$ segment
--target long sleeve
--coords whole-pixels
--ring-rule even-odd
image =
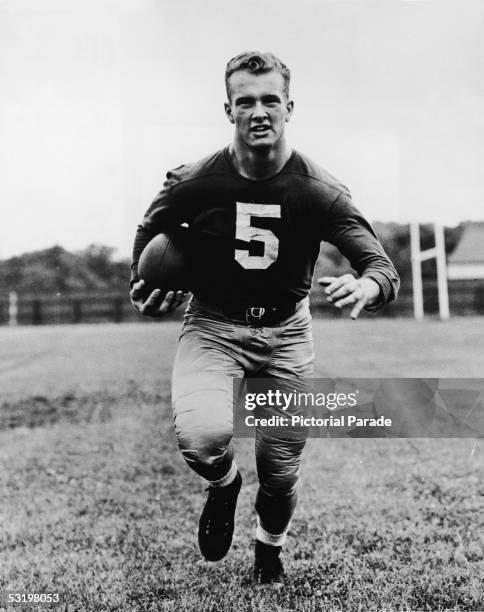
[[[376,303],[365,308],[369,312],[375,311],[396,298],[400,283],[399,276],[368,221],[361,214],[352,203],[349,194],[341,193],[331,205],[325,224],[323,239],[337,247],[340,252],[348,259],[351,265],[358,275],[373,279],[380,287],[380,296]]]
[[[143,250],[153,237],[162,232],[180,225],[184,221],[182,213],[181,207],[177,206],[174,193],[174,187],[178,181],[178,174],[175,170],[167,173],[166,179],[163,189],[155,198],[146,212],[143,219],[142,223],[138,225],[134,241],[131,264],[130,286],[139,280],[137,268],[139,259]]]

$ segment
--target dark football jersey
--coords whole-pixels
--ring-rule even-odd
[[[321,241],[331,242],[346,257],[358,274],[373,278],[382,289],[377,307],[395,298],[398,288],[398,276],[369,223],[353,205],[347,187],[295,150],[285,165],[276,175],[264,180],[254,180],[243,177],[235,170],[227,147],[196,163],[179,167],[169,172],[163,189],[150,206],[137,232],[133,253],[131,281],[137,280],[137,262],[144,247],[157,233],[187,224],[191,246],[193,277],[192,291],[199,297],[215,304],[260,305],[275,305],[298,301],[308,295]]]

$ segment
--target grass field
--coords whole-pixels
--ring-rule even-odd
[[[203,483],[186,467],[176,449],[169,404],[169,379],[179,324],[168,323],[157,325],[108,325],[0,329],[0,493],[0,549],[1,589],[29,592],[61,592],[72,610],[363,610],[484,610],[484,444],[483,440],[312,439],[308,444],[301,481],[300,502],[283,560],[292,582],[283,593],[254,593],[246,583],[251,565],[254,518],[253,503],[257,486],[251,440],[236,440],[238,459],[244,477],[233,547],[228,556],[218,564],[203,562],[196,545],[196,525],[205,497]],[[483,377],[484,365],[484,326],[481,319],[457,319],[445,324],[434,320],[421,324],[408,320],[314,321],[317,350],[316,373],[321,376],[390,376]]]

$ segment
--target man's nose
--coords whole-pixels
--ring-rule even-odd
[[[263,119],[267,117],[267,112],[263,105],[260,101],[259,101],[255,103],[255,104],[252,115],[254,119]]]

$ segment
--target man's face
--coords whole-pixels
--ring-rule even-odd
[[[229,102],[225,104],[225,111],[230,121],[236,125],[236,137],[247,146],[253,148],[269,148],[275,146],[284,133],[285,125],[292,113],[293,107],[293,102],[288,100],[284,92],[284,81],[281,74],[274,71],[258,74],[253,74],[241,69],[233,73],[229,79]]]

